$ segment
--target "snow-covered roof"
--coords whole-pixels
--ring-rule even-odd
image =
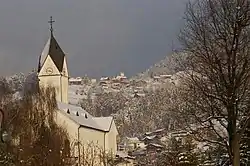
[[[162,129],[158,129],[154,131],[154,133],[159,132],[161,132],[165,130],[163,127]]]
[[[160,75],[160,77],[166,77],[170,78],[172,75]]]
[[[157,137],[155,136],[157,135],[152,135],[154,136],[147,136],[142,139],[143,140],[148,139],[146,140],[151,140]]]
[[[126,137],[126,139],[132,142],[140,142],[138,137]]]
[[[109,80],[109,77],[101,77],[100,79],[101,81],[108,80]]]
[[[78,106],[68,104],[60,102],[57,102],[58,108],[61,112],[72,120],[77,123],[81,126],[90,128],[106,132],[110,130],[110,127],[109,127],[112,123],[112,117],[100,117],[98,118],[94,117],[91,115],[85,110]]]
[[[159,148],[163,148],[163,146],[155,143],[151,143],[147,145],[147,147],[152,146]]]
[[[70,82],[75,81],[82,81],[82,78],[80,77],[76,77],[78,78],[70,78],[69,80]]]
[[[104,131],[109,131],[113,120],[113,117],[93,117],[93,118],[102,129]]]
[[[158,79],[161,77],[159,76],[155,76],[152,78]]]
[[[131,156],[128,155],[127,152],[121,151],[117,151],[117,154],[116,155],[121,158],[126,158],[135,159],[135,157]]]
[[[154,132],[146,132],[145,135],[149,135],[153,133]]]
[[[40,61],[40,63],[42,66],[49,52],[50,44],[50,40],[51,42],[50,38],[49,38],[41,54]]]
[[[126,152],[122,151],[117,151],[117,154],[116,155],[122,158],[124,158],[128,157],[128,154]]]

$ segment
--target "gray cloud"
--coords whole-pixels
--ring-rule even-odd
[[[171,44],[176,38],[182,23],[182,17],[185,6],[185,0],[84,0],[45,0],[41,1],[37,0],[2,0],[0,7],[0,18],[1,22],[0,35],[0,75],[9,75],[18,72],[26,72],[37,66],[38,58],[45,44],[49,34],[47,20],[51,14],[56,19],[55,28],[55,36],[65,52],[68,54],[68,63],[71,75],[75,76],[87,74],[91,76],[112,75],[122,71],[130,75],[143,71],[151,65],[158,61],[171,52]]]

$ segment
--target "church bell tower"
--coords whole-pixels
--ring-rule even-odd
[[[64,103],[68,104],[68,79],[69,77],[68,70],[65,53],[63,51],[56,40],[53,33],[53,24],[55,21],[54,22],[51,16],[50,18],[50,37],[47,42],[39,58],[38,70],[39,86],[46,87],[51,86],[55,88],[56,94],[56,100]]]

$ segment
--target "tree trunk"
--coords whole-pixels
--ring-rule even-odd
[[[240,141],[239,137],[239,133],[238,135],[237,133],[233,139],[232,150],[233,160],[232,158],[233,162],[232,160],[233,163],[233,166],[240,166],[240,144],[239,139]]]

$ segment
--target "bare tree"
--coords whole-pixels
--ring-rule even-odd
[[[89,142],[76,142],[71,145],[71,153],[73,154],[72,158],[76,158],[74,156],[74,154],[78,153],[77,160],[73,161],[71,161],[71,166],[73,162],[74,163],[78,163],[79,165],[88,166],[97,166],[101,165],[106,166],[114,166],[118,164],[119,162],[116,161],[115,158],[114,154],[111,152],[104,151],[98,144],[99,143]],[[77,151],[76,148],[76,144],[77,146]],[[78,150],[80,150],[80,154],[79,152]]]
[[[4,129],[8,131],[11,136],[11,140],[0,147],[2,152],[0,155],[1,165],[44,165],[66,165],[64,158],[70,153],[65,143],[68,139],[67,131],[56,124],[54,117],[57,105],[56,106],[55,93],[53,88],[49,88],[47,89],[42,89],[37,93],[29,93],[25,94],[22,99],[18,100],[13,99],[9,98],[9,100],[2,103],[2,107],[5,112],[6,117],[4,125]]]
[[[157,158],[157,166],[192,166],[196,165],[196,166],[200,165],[204,165],[204,159],[202,159],[202,156],[203,152],[197,148],[197,146],[194,140],[191,136],[185,136],[187,137],[179,138],[179,139],[172,137],[170,139],[167,148],[168,149],[161,153],[160,153],[158,157]]]
[[[180,38],[186,52],[189,54],[186,74],[187,76],[182,95],[186,103],[181,106],[179,105],[181,112],[185,114],[188,123],[192,123],[196,128],[201,127],[210,131],[202,135],[202,139],[209,138],[205,140],[212,144],[217,144],[226,148],[231,162],[234,166],[240,166],[240,141],[250,120],[250,68],[250,26],[250,0],[196,0],[188,3],[185,17],[186,23],[184,28],[181,33]],[[213,137],[208,138],[208,135]]]
[[[152,91],[146,94],[145,97],[134,98],[129,100],[124,108],[116,114],[115,118],[120,137],[129,136],[137,136],[146,132],[155,130],[161,128],[166,128],[166,130],[171,130],[174,126],[175,117],[171,113],[172,113],[171,96],[172,98],[169,88],[171,88],[170,86],[166,86],[168,87],[160,88],[156,91]]]
[[[114,114],[121,109],[125,107],[125,105],[128,100],[121,92],[117,93],[114,93],[110,92],[108,93],[103,93],[99,94],[92,102],[92,99],[83,99],[81,102],[81,106],[93,115],[98,117],[103,116],[109,116],[112,114]]]

